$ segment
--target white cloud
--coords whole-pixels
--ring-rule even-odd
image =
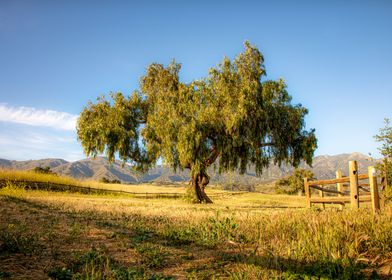
[[[71,161],[84,158],[83,150],[76,138],[76,131],[66,130],[55,130],[44,127],[36,126],[28,126],[21,124],[17,124],[0,121],[0,158],[3,158],[13,160],[23,160],[49,158],[62,158],[66,160]]]
[[[76,128],[77,115],[70,114],[65,112],[61,112],[52,110],[39,110],[34,108],[28,107],[13,107],[3,103],[0,103],[0,121],[18,123],[35,126],[41,126],[50,127],[62,130],[69,130],[74,131]]]

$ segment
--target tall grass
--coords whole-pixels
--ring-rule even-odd
[[[31,171],[18,170],[0,169],[0,183],[3,182],[0,186],[5,186],[7,182],[18,184],[39,182],[40,183],[47,183],[71,186],[101,189],[132,192],[139,193],[160,193],[164,192],[169,193],[185,193],[185,186],[172,186],[168,187],[164,186],[156,186],[149,184],[127,185],[129,184],[111,184],[103,183],[91,180],[80,180],[65,176],[61,176],[53,174],[48,174],[38,173]]]
[[[72,178],[64,176],[58,176],[54,174],[49,174],[37,173],[32,171],[12,170],[4,169],[0,169],[0,180],[4,181],[17,182],[23,181],[28,182],[51,182],[59,184],[69,185],[82,186],[81,182]]]
[[[13,197],[38,205],[50,207],[52,213],[69,213],[74,217],[80,217],[79,223],[95,221],[97,227],[112,231],[111,238],[122,239],[139,255],[142,266],[153,274],[155,270],[164,271],[174,258],[180,274],[196,279],[210,278],[218,272],[221,277],[235,279],[267,279],[276,277],[280,279],[352,279],[358,279],[377,275],[382,267],[389,263],[392,257],[392,207],[388,204],[380,214],[374,215],[368,208],[362,208],[357,211],[346,210],[342,211],[332,208],[322,211],[315,209],[278,208],[305,205],[302,197],[257,195],[251,194],[217,199],[215,205],[193,205],[180,200],[144,200],[121,197],[102,196],[98,197],[78,194],[54,193],[39,191],[16,190],[11,186],[0,190],[0,197]],[[96,275],[108,274],[108,266],[95,264]],[[391,275],[392,271],[384,268],[384,275]],[[214,263],[219,264],[222,268],[218,271]],[[188,265],[194,261],[193,268]],[[185,253],[185,259],[179,256]],[[115,252],[116,257],[121,252]],[[168,266],[168,271],[174,270]],[[207,258],[208,262],[202,261]]]

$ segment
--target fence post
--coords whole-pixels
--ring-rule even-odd
[[[369,166],[368,168],[369,182],[371,196],[372,208],[374,213],[378,212],[380,209],[380,204],[378,191],[377,180],[376,171],[374,167],[373,166]]]
[[[319,190],[319,197],[324,197],[324,192],[321,190]],[[322,203],[322,207],[325,211],[325,203]]]
[[[384,174],[382,179],[384,179],[381,182],[382,187],[381,192],[381,204],[384,209],[385,206],[386,196],[385,192],[388,187],[387,171],[385,169],[383,173]]]
[[[344,188],[343,183],[337,183],[337,190],[340,192],[344,192]],[[342,177],[342,173],[340,169],[336,171],[336,177],[337,179],[341,179]],[[339,205],[340,210],[343,210],[344,206],[344,202],[343,204]],[[343,195],[342,194],[338,194],[338,197],[343,197]]]
[[[306,201],[307,208],[311,208],[311,203],[310,199],[311,197],[309,185],[308,180],[308,178],[304,178],[304,187],[305,191]]]
[[[359,207],[358,187],[358,169],[357,162],[355,161],[350,161],[349,164],[349,169],[350,189],[350,198],[351,208],[354,209],[358,209]]]

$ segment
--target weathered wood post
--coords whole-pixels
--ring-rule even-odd
[[[380,209],[380,204],[378,190],[377,181],[376,170],[373,166],[369,166],[368,168],[369,182],[371,197],[372,208],[374,213],[378,212]]]
[[[387,186],[386,183],[386,177],[383,177],[381,179],[381,190],[380,201],[381,207],[385,208],[385,201],[386,199],[385,194],[385,190]],[[385,176],[385,172],[384,175]]]
[[[388,184],[388,163],[387,158],[384,157],[384,167],[385,181],[385,185],[387,188]]]
[[[349,169],[350,189],[350,198],[351,208],[354,209],[358,209],[359,207],[358,185],[358,169],[357,162],[355,161],[350,161],[349,164]]]
[[[318,193],[319,191],[319,197],[324,197],[324,193],[323,190],[319,190]],[[322,207],[325,211],[325,203],[322,203]]]
[[[385,191],[387,187],[388,189],[388,163],[387,158],[384,157],[383,162],[383,179],[381,183],[382,187],[381,198],[381,203],[382,207],[385,207],[386,196]]]
[[[337,183],[337,189],[338,191],[343,193],[344,192],[344,188],[343,183]],[[342,173],[340,169],[336,171],[336,179],[341,179],[342,177]],[[341,211],[342,209],[343,211],[344,206],[344,202],[342,205],[341,203],[339,207]],[[338,197],[343,197],[343,194],[338,194]]]
[[[305,191],[306,201],[307,208],[311,208],[311,203],[310,199],[311,197],[309,185],[308,180],[308,178],[304,178],[304,187]]]

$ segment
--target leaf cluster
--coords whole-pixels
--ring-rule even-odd
[[[385,117],[384,122],[384,126],[379,130],[379,134],[375,135],[374,137],[376,141],[381,143],[381,147],[378,148],[383,158],[381,162],[377,163],[376,167],[382,175],[387,177],[387,181],[390,186],[392,179],[392,127],[389,119]]]

